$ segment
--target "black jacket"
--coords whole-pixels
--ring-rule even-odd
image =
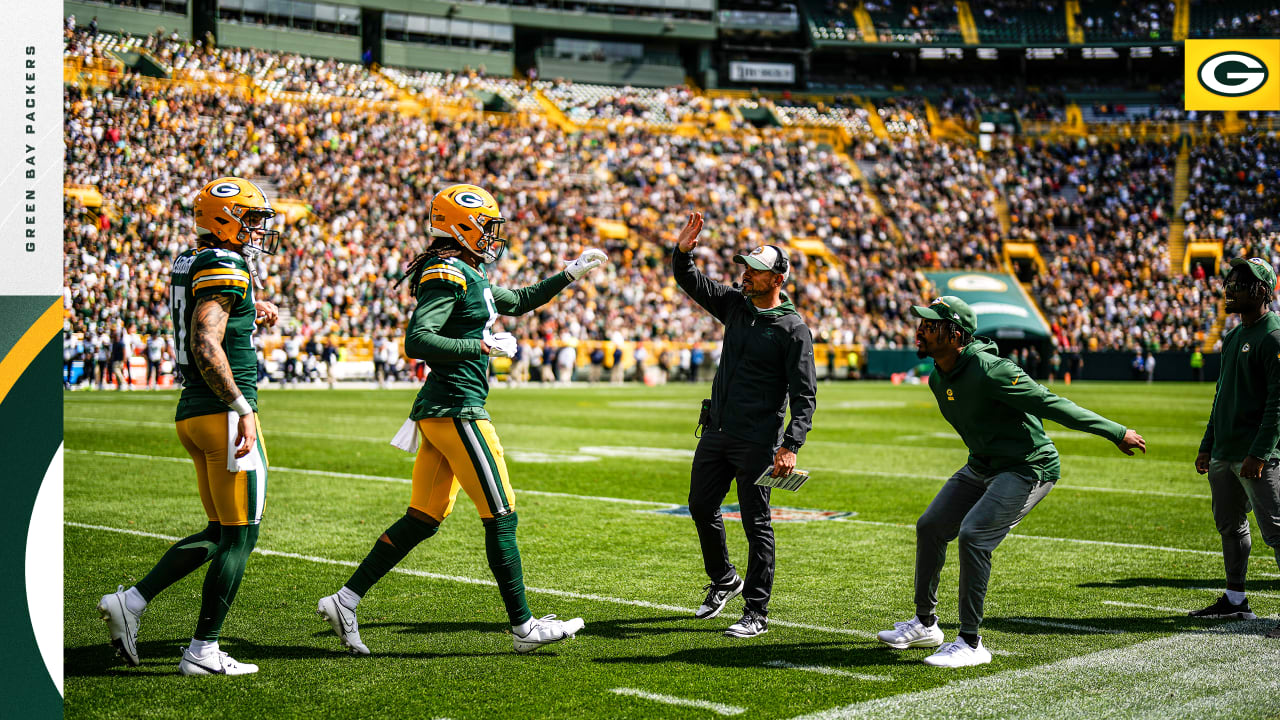
[[[760,310],[738,290],[710,280],[694,267],[690,255],[675,249],[672,253],[672,269],[677,282],[683,290],[725,326],[721,360],[713,381],[710,428],[747,441],[799,451],[812,424],[812,416],[815,408],[816,382],[811,333],[785,293],[781,306],[768,310]],[[788,399],[792,417],[783,433]]]

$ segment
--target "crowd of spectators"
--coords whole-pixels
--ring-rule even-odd
[[[1170,268],[1167,239],[1172,211],[1173,183],[1178,148],[1173,142],[1143,141],[1090,142],[1082,140],[1072,143],[1030,143],[1013,147],[1004,166],[1011,169],[995,178],[1008,197],[1012,239],[1038,243],[1049,269],[1033,282],[1037,299],[1067,344],[1087,350],[1188,349],[1201,343],[1217,316],[1213,290],[1202,276],[1184,276],[1179,268]]]
[[[1196,38],[1241,37],[1274,37],[1280,34],[1280,8],[1273,3],[1260,0],[1198,0],[1191,3],[1190,36]]]
[[[1280,177],[1280,139],[1273,135],[1252,134],[1230,137],[1211,137],[1192,145],[1190,153],[1189,197],[1180,209],[1187,224],[1186,235],[1188,240],[1228,240],[1280,230],[1280,187],[1276,184]]]
[[[1086,40],[1157,40],[1170,38],[1177,4],[1171,0],[1117,0],[1083,3],[1076,21],[1084,31]]]
[[[696,110],[707,110],[702,100],[686,87],[656,88],[636,88],[629,86],[608,86],[584,83],[560,82],[553,85],[543,92],[573,121],[579,124],[595,120],[610,121],[624,119],[660,126],[679,123]]]
[[[282,306],[284,335],[383,337],[401,330],[413,305],[409,289],[396,285],[408,260],[425,245],[428,198],[444,182],[471,182],[493,190],[510,220],[511,252],[491,271],[496,285],[522,286],[551,274],[589,245],[603,245],[611,263],[560,301],[511,326],[534,348],[581,340],[709,342],[720,336],[714,322],[681,299],[663,264],[671,233],[690,209],[703,209],[708,221],[699,262],[710,275],[730,281],[737,273],[732,254],[766,242],[812,238],[825,251],[808,256],[797,253],[789,289],[816,335],[838,344],[882,348],[911,347],[914,325],[905,310],[930,292],[922,271],[937,269],[999,270],[1003,237],[1038,242],[1050,270],[1034,287],[1061,347],[1079,349],[1189,348],[1216,317],[1215,297],[1203,278],[1183,277],[1166,265],[1175,146],[1155,142],[1031,144],[984,156],[971,147],[908,133],[885,141],[862,136],[842,155],[793,128],[706,130],[693,137],[659,131],[643,123],[620,123],[566,134],[535,113],[514,124],[481,114],[445,122],[365,108],[342,108],[173,84],[142,84],[127,74],[101,92],[68,86],[65,105],[67,183],[97,186],[104,198],[103,208],[82,208],[73,194],[66,201],[66,297],[70,332],[90,336],[167,333],[167,266],[192,240],[191,200],[205,181],[223,175],[244,175],[306,208],[286,229],[286,250],[256,264],[263,295]],[[1191,220],[1240,182],[1273,185],[1275,142],[1206,145],[1196,156]],[[403,84],[416,89],[482,87],[511,93],[519,82],[462,74]],[[630,235],[605,240],[597,232],[597,218],[624,222]],[[916,101],[893,101],[891,112],[924,114]],[[232,64],[255,56],[226,51]],[[1009,227],[1002,227],[1000,203],[1007,202]]]

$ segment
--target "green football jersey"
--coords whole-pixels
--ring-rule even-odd
[[[415,400],[410,416],[414,420],[432,417],[453,417],[465,419],[484,419],[489,417],[483,407],[488,393],[488,358],[481,347],[485,331],[493,325],[499,315],[518,316],[544,305],[571,282],[562,271],[533,285],[513,290],[489,285],[483,266],[475,268],[456,258],[429,258],[414,281],[417,304],[405,336],[405,351],[408,356],[426,361],[431,372]]]
[[[176,420],[229,411],[229,406],[218,398],[207,384],[197,366],[191,349],[193,312],[199,299],[219,294],[230,295],[232,304],[222,343],[235,383],[250,405],[256,411],[257,356],[252,341],[256,317],[251,277],[245,259],[234,251],[210,248],[188,249],[173,261],[170,273],[170,309],[174,328],[177,363],[183,378],[183,387],[177,407]]]
[[[480,353],[479,344],[485,332],[496,321],[498,314],[492,289],[482,268],[475,268],[455,258],[429,260],[423,268],[418,279],[415,294],[420,304],[451,297],[453,301],[448,317],[434,333],[443,338],[474,341],[474,352],[468,352],[469,357],[427,359],[430,372],[415,401],[411,417],[470,416],[488,417],[474,409],[483,407],[489,391],[488,374],[489,358]],[[459,343],[470,350],[473,343]]]

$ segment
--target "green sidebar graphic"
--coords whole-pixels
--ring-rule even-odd
[[[0,576],[10,579],[9,590],[22,592],[11,595],[9,621],[0,626],[0,639],[6,649],[6,670],[0,682],[8,707],[21,710],[21,716],[40,720],[63,717],[62,698],[37,641],[37,631],[45,637],[61,638],[61,628],[34,628],[29,613],[30,603],[26,581],[27,553],[41,553],[43,548],[26,546],[38,492],[62,441],[61,331],[63,319],[61,296],[0,296],[0,429],[0,457],[6,458],[6,501],[0,515],[0,542],[6,551],[0,554]]]

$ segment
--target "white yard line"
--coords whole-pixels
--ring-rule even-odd
[[[1041,666],[998,672],[980,677],[949,682],[935,688],[856,703],[803,716],[804,720],[888,719],[939,720],[958,718],[1053,718],[1057,720],[1091,720],[1095,718],[1215,718],[1268,717],[1280,712],[1280,673],[1275,673],[1275,663],[1261,660],[1276,655],[1276,641],[1262,636],[1272,623],[1246,621],[1069,658]],[[940,678],[951,671],[939,671]]]
[[[1216,551],[1076,538],[1067,538],[1009,533],[1009,538],[1069,543],[1165,552],[1194,554],[1221,557],[1221,551]],[[658,508],[672,508],[680,506],[672,503],[625,498],[619,498],[519,489],[516,494],[524,494],[601,502],[642,505]],[[407,478],[360,474],[273,466],[274,471],[326,477],[360,479],[403,484],[412,482]],[[184,458],[94,450],[68,449],[65,453],[72,454],[161,461],[189,464],[191,458]],[[856,524],[914,530],[914,524],[896,523],[849,518],[843,518],[841,522]],[[1269,557],[1260,555],[1250,558],[1256,561],[1272,561]]]
[[[724,716],[730,716],[739,715],[746,712],[746,708],[707,701],[683,698],[662,694],[654,693],[632,688],[613,688],[610,692],[620,695],[629,696],[666,704],[709,710]]]
[[[647,461],[660,461],[689,463],[693,451],[686,449],[667,448],[596,446],[584,446],[575,451],[564,451],[568,453],[591,455],[601,457],[640,457]],[[1059,481],[1056,491],[1071,491],[1095,492],[1190,499],[1209,499],[1210,495],[1131,488],[1116,488],[1076,485],[1069,482]],[[848,475],[944,481],[951,476],[942,474],[925,474],[861,469],[809,466],[810,471]],[[390,438],[271,429],[266,435],[389,444]],[[64,421],[123,425],[171,429],[174,423],[150,421],[134,421],[116,418],[99,418],[84,416],[65,416]],[[523,448],[512,446],[511,451],[546,452],[540,448]]]
[[[583,600],[656,609],[693,616],[694,609],[672,605],[561,590],[528,586],[527,592],[579,600]],[[437,580],[496,587],[494,580],[442,574],[396,567],[391,572]],[[287,552],[255,548],[252,552],[265,556],[287,558],[337,566],[356,567],[358,562],[333,559]],[[769,625],[802,629],[832,634],[875,637],[873,633],[845,628],[828,627],[791,622],[769,618]],[[65,526],[166,540],[172,542],[182,538],[131,529],[65,521]]]
[[[1247,595],[1258,597],[1271,598],[1280,598],[1280,594],[1272,593],[1258,592],[1250,590],[1247,590]],[[1188,589],[1198,591],[1203,591],[1222,594],[1222,588],[1194,587]]]
[[[348,479],[359,479],[400,484],[412,484],[412,479],[406,478],[306,469],[272,466],[271,470],[278,472]],[[557,492],[529,490],[522,489],[518,493],[537,496],[559,497],[580,500],[640,505],[649,507],[668,508],[679,507],[678,504],[623,498],[577,495]],[[183,464],[190,464],[192,459],[167,456],[157,456],[106,451],[89,451],[72,449],[65,452],[77,454],[89,454],[107,457],[173,462]]]
[[[1058,628],[1074,630],[1102,634],[1124,634],[1125,631],[1099,628],[1087,625],[1055,621],[1018,617],[1009,617],[1002,620],[1016,623]]]
[[[1189,611],[1185,609],[1136,603],[1117,601],[1111,601],[1103,600],[1102,604],[1122,607],[1146,609],[1177,613],[1183,615],[1187,614]]]
[[[888,682],[893,679],[889,676],[858,673],[824,666],[800,665],[782,660],[771,660],[762,664],[771,667],[851,678],[874,682]]]

